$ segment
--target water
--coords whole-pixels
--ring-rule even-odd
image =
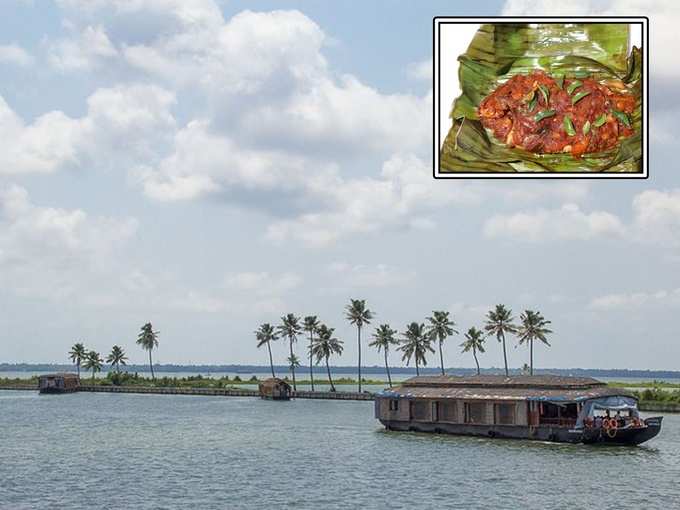
[[[168,508],[234,509],[457,508],[675,508],[680,494],[680,415],[666,415],[661,435],[641,447],[592,447],[509,440],[495,440],[384,431],[373,417],[373,403],[302,400],[281,403],[245,398],[102,394],[39,395],[33,392],[0,391],[0,509],[80,508]]]

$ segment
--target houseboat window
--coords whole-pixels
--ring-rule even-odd
[[[429,419],[428,412],[429,402],[420,400],[416,400],[411,402],[411,419],[421,421],[426,421]]]
[[[457,417],[457,413],[456,402],[441,402],[439,406],[439,420],[446,422],[454,422],[454,423],[458,421]]]
[[[575,425],[578,413],[578,407],[576,403],[567,403],[567,404],[552,402],[541,402],[539,405],[539,416],[540,424],[551,425],[566,427],[571,427]]]
[[[440,420],[440,403],[436,401],[433,401],[431,405],[431,421],[435,422]]]
[[[494,405],[494,422],[497,424],[507,425],[511,425],[515,424],[515,417],[516,405],[513,403],[498,403]]]
[[[389,402],[389,410],[392,411],[398,411],[399,409],[399,400],[395,399],[390,399]]]
[[[468,402],[464,404],[465,412],[465,423],[470,423],[479,424],[484,423],[485,409],[486,404],[482,402]]]

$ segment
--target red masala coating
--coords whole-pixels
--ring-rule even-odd
[[[622,81],[609,81],[611,88],[590,78],[574,79],[564,79],[561,87],[555,79],[541,71],[536,71],[528,75],[516,75],[500,86],[482,101],[478,109],[479,118],[483,125],[494,133],[495,137],[512,147],[516,146],[535,153],[550,153],[569,152],[576,158],[585,153],[598,152],[615,147],[619,139],[633,134],[633,129],[625,124],[631,122],[631,115],[635,107],[635,97],[626,91]],[[541,119],[545,113],[551,115]]]

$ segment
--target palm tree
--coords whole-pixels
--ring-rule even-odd
[[[313,366],[311,346],[313,345],[313,336],[316,332],[320,324],[318,320],[317,316],[308,316],[304,318],[304,322],[303,329],[309,333],[309,338],[310,342],[309,347],[309,365],[310,371],[311,391],[314,391]]]
[[[126,365],[126,362],[128,359],[123,349],[117,345],[113,345],[111,353],[110,353],[105,361],[113,366],[118,374],[120,365]]]
[[[291,359],[296,359],[293,350],[293,342],[297,342],[297,335],[301,333],[302,329],[299,323],[300,319],[293,314],[288,314],[281,318],[282,324],[277,327],[281,336],[288,338],[290,350],[289,363]],[[294,392],[296,390],[296,385],[295,370],[296,366],[293,362],[289,364],[292,375]]]
[[[477,352],[485,353],[484,345],[485,339],[483,332],[473,327],[469,329],[465,336],[466,340],[460,344],[463,353],[468,352],[471,350],[473,354],[477,368],[477,375],[480,375],[480,368],[477,356]]]
[[[389,386],[392,387],[392,383],[391,378],[388,361],[388,352],[390,345],[397,345],[399,342],[395,336],[398,332],[390,328],[389,324],[383,324],[378,327],[373,335],[374,341],[370,342],[369,346],[377,348],[378,352],[382,349],[384,353],[386,371],[387,373]]]
[[[331,388],[331,392],[335,392],[336,390],[332,380],[329,364],[329,357],[334,354],[342,355],[343,349],[343,341],[339,340],[333,336],[335,329],[322,324],[317,328],[317,337],[310,348],[311,353],[316,359],[317,364],[324,360],[326,365],[329,382]]]
[[[76,364],[78,377],[80,377],[80,369],[81,363],[84,359],[87,354],[83,343],[78,342],[73,345],[70,352],[69,351],[69,356],[72,362]]]
[[[346,306],[346,318],[353,324],[357,326],[358,356],[358,391],[362,392],[361,363],[361,330],[364,325],[370,324],[373,314],[366,306],[365,300],[351,299],[350,304]]]
[[[437,340],[438,342],[440,358],[441,370],[442,375],[445,375],[442,344],[446,338],[458,332],[454,329],[455,323],[449,319],[449,312],[441,311],[433,311],[433,316],[427,318],[430,324],[427,333],[431,340]]]
[[[416,375],[419,376],[419,365],[427,366],[426,355],[428,350],[433,353],[435,352],[431,345],[431,340],[425,332],[425,324],[413,322],[407,326],[407,330],[403,334],[403,342],[399,349],[404,352],[402,359],[409,365],[411,358],[415,359]]]
[[[497,304],[494,310],[490,310],[487,314],[487,321],[484,328],[488,335],[495,335],[498,341],[502,343],[504,360],[505,372],[506,377],[509,376],[508,363],[507,358],[505,338],[505,333],[513,334],[517,333],[517,326],[513,322],[512,311],[501,304]]]
[[[101,358],[99,353],[91,349],[86,355],[84,359],[83,367],[87,370],[92,370],[92,381],[94,384],[95,373],[100,372],[102,367],[103,361]]]
[[[273,326],[268,323],[264,323],[255,332],[256,338],[258,341],[257,347],[259,348],[266,344],[268,349],[269,358],[272,377],[276,377],[275,376],[273,365],[273,361],[271,349],[271,342],[277,340],[278,337]]]
[[[533,375],[533,344],[534,340],[539,340],[550,347],[550,344],[547,340],[546,336],[554,331],[547,328],[551,321],[547,321],[538,311],[527,310],[520,316],[521,324],[518,329],[517,334],[519,340],[519,344],[528,343],[530,348],[530,375]]]
[[[158,346],[158,338],[159,332],[153,330],[152,324],[149,322],[142,327],[137,339],[136,343],[149,352],[149,357],[150,369],[153,381],[155,377],[153,369],[152,356],[152,350]]]

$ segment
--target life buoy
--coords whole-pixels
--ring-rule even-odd
[[[605,428],[603,429],[608,430],[610,427],[610,421],[608,418],[604,418],[602,421],[602,428]]]
[[[613,427],[611,427],[606,430],[607,435],[611,438],[613,438],[616,436],[617,432],[617,427],[615,426]]]

